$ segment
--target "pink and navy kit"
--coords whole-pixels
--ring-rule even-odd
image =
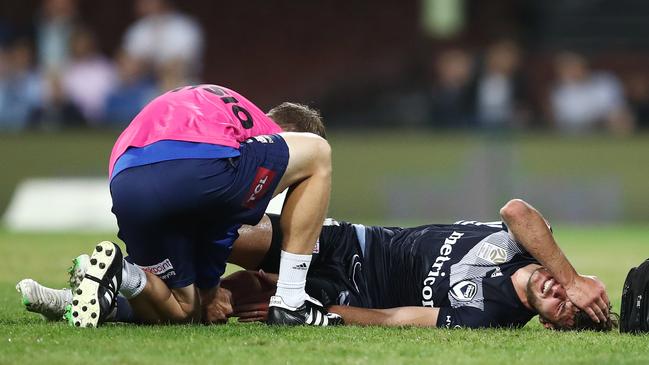
[[[239,155],[231,149],[238,149],[240,143],[254,136],[280,133],[282,129],[246,98],[232,90],[217,85],[200,85],[179,88],[159,96],[147,105],[134,119],[119,137],[112,150],[109,165],[109,176],[114,177],[116,163],[120,159],[124,160],[125,151],[129,155],[139,148],[155,149],[162,159],[158,161],[176,159],[178,155],[165,151],[166,148],[155,148],[150,146],[164,140],[171,151],[188,158],[231,157]],[[120,161],[123,167],[118,172],[140,162],[125,163]],[[194,143],[187,146],[169,141]],[[197,147],[196,144],[204,144],[208,146]],[[138,159],[127,156],[129,161]],[[152,158],[141,156],[143,160]]]
[[[156,98],[141,111],[119,137],[111,153],[109,171],[113,210],[120,228],[119,236],[126,244],[131,261],[160,277],[172,288],[196,284],[203,288],[215,286],[223,272],[239,227],[243,224],[256,224],[261,218],[286,168],[289,156],[287,145],[278,134],[282,129],[252,103],[235,91],[217,85],[198,85],[175,89]]]

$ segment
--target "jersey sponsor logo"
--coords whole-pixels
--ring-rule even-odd
[[[143,266],[137,265],[139,267],[144,271],[155,275],[161,277],[161,279],[167,279],[171,277],[176,275],[173,266],[168,258],[161,262],[154,265],[147,266]]]
[[[481,246],[478,251],[477,256],[493,264],[501,264],[506,262],[507,257],[507,253],[505,249],[487,242],[483,242]]]
[[[259,199],[265,195],[276,175],[277,174],[273,171],[263,167],[259,167],[249,191],[245,198],[243,206],[250,209],[254,207]]]
[[[434,307],[434,304],[432,299],[433,295],[433,291],[432,287],[439,276],[443,277],[447,274],[441,270],[445,262],[449,261],[453,249],[453,245],[465,234],[454,231],[444,242],[440,249],[440,255],[436,258],[434,263],[433,263],[427,276],[423,281],[422,296],[422,306]]]
[[[470,281],[463,281],[454,285],[449,293],[457,300],[463,302],[467,302],[472,300],[475,296],[477,292],[477,286],[474,282]]]

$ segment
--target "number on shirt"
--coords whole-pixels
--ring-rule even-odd
[[[231,109],[233,114],[239,121],[244,129],[251,129],[253,126],[253,120],[252,116],[248,110],[238,104],[238,100],[234,96],[229,95],[227,91],[215,85],[205,85],[201,86],[202,90],[206,91],[219,96],[222,101],[226,104],[232,104]],[[176,92],[185,88],[186,87],[178,87],[170,92]],[[200,86],[190,86],[189,89],[192,90]]]

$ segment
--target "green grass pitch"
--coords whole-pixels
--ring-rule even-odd
[[[81,252],[91,250],[94,242],[115,237],[98,234],[15,234],[0,231],[0,257],[2,261],[0,272],[0,364],[265,364],[577,364],[649,364],[649,336],[634,336],[615,333],[560,333],[543,330],[535,319],[522,330],[458,330],[403,328],[271,328],[261,324],[244,325],[233,322],[224,326],[192,326],[154,327],[127,325],[110,325],[97,329],[75,329],[61,323],[46,323],[36,315],[24,311],[14,287],[21,278],[30,277],[50,286],[64,287],[66,279],[66,271],[71,259]],[[567,228],[555,226],[555,234],[567,254],[579,271],[597,275],[605,281],[615,307],[619,310],[621,286],[628,269],[649,256],[649,227],[620,226],[616,227]]]

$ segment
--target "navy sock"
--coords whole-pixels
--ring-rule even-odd
[[[116,301],[117,299],[117,306],[115,316],[112,320],[116,322],[131,323],[139,323],[139,322],[134,314],[130,305],[128,301],[124,296],[118,295]]]

